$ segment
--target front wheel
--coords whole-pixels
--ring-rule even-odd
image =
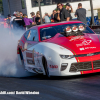
[[[44,56],[42,59],[42,60],[45,72],[47,77],[50,77],[49,72],[47,65],[47,62]]]

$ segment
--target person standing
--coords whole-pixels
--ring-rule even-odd
[[[21,18],[20,17],[20,13],[18,13],[17,12],[16,17],[13,21],[13,29],[24,29],[25,23],[23,19]]]
[[[56,10],[53,10],[53,12],[50,17],[52,18],[50,18],[51,22],[51,23],[55,22],[54,19],[56,12],[57,14]]]
[[[40,13],[41,12],[37,11],[35,21],[37,25],[40,25],[41,24],[40,17]]]
[[[69,21],[70,19],[70,17],[68,11],[64,8],[63,7],[63,6],[60,2],[59,4],[58,2],[57,7],[60,11],[60,17],[58,13],[57,20],[62,21]]]
[[[77,17],[77,20],[81,21],[86,24],[87,23],[86,20],[86,9],[82,8],[82,4],[80,2],[78,5],[78,8],[75,13],[75,17]]]
[[[23,18],[23,14],[20,10],[19,14],[20,12],[20,17]]]
[[[16,15],[14,11],[13,16],[11,16],[11,25],[13,21],[16,17]]]
[[[11,27],[11,15],[9,13],[8,16],[6,17],[8,17],[7,21],[8,27]]]
[[[60,22],[60,10],[58,9],[56,14],[54,16],[54,22],[57,23],[55,22]]]
[[[50,19],[47,12],[46,14],[45,12],[45,16],[43,18],[45,23],[50,23]]]
[[[35,19],[36,17],[34,12],[29,13],[31,14],[31,16],[33,19],[34,25],[35,23]]]
[[[26,14],[22,14],[24,15],[23,21],[24,20],[26,28],[26,30],[30,28],[35,25],[34,23],[31,19],[27,18],[27,15]]]
[[[51,19],[54,19],[54,15],[56,14],[56,10],[53,10],[53,12],[51,16]]]
[[[70,18],[71,21],[72,19],[71,13],[73,13],[73,9],[71,5],[68,3],[66,5],[66,10],[68,11]]]

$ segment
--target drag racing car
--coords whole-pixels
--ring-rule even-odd
[[[86,74],[91,73],[100,72],[100,35],[97,34],[93,31],[87,26],[83,23],[79,21],[71,21],[67,22],[64,22],[47,24],[36,26],[33,27],[26,31],[21,38],[18,43],[17,50],[17,52],[20,64],[24,65],[25,70],[29,71],[29,72],[41,74],[46,75],[49,77],[52,76],[68,76],[73,75]]]

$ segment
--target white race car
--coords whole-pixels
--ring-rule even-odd
[[[95,33],[87,26],[81,22],[79,21],[71,21],[69,22],[65,22],[48,24],[44,25],[35,26],[31,28],[24,33],[22,37],[19,41],[17,49],[17,53],[19,58],[19,61],[24,65],[25,69],[26,70],[33,73],[43,74],[49,76],[47,77],[54,76],[64,76],[75,75],[92,73],[96,72],[100,72],[100,36]]]

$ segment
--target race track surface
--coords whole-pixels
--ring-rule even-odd
[[[11,92],[15,91],[39,91],[39,95],[37,95],[31,94],[33,95],[26,94],[22,95],[24,94],[18,95],[14,94],[10,95],[4,94],[5,95],[0,94],[0,98],[0,100],[100,100],[100,73],[94,73],[96,74],[82,75],[78,76],[64,77],[54,77],[48,78],[42,75],[35,75],[30,77],[18,78],[4,77],[0,76],[0,92],[1,94],[1,91]],[[96,30],[93,30],[98,34],[100,34],[100,29]],[[5,72],[6,68],[2,71]],[[12,67],[10,67],[11,69],[12,71]],[[8,66],[7,67],[9,70]]]
[[[40,94],[38,95],[1,95],[0,93],[0,100],[100,100],[100,73],[96,73],[96,74],[83,75],[70,77],[52,77],[49,79],[44,76],[40,75],[33,76],[29,77],[21,78],[14,78],[4,77],[0,77],[0,91],[39,91]]]

